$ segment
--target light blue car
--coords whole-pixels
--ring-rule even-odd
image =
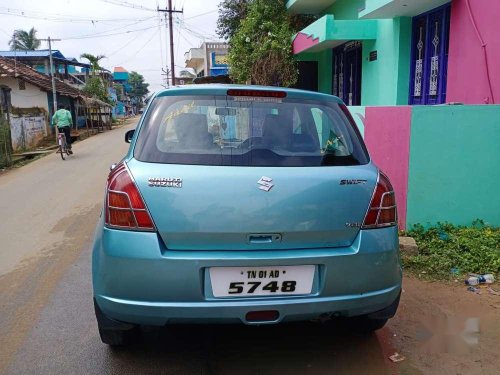
[[[125,137],[131,144],[128,154],[109,174],[103,211],[97,228],[93,250],[93,282],[95,307],[101,340],[108,345],[124,345],[135,339],[141,325],[156,326],[185,323],[238,323],[258,325],[317,319],[328,322],[332,318],[345,318],[356,329],[367,332],[381,328],[396,312],[401,292],[402,272],[398,250],[397,214],[394,191],[387,177],[372,163],[358,130],[345,105],[337,97],[299,90],[252,86],[202,85],[164,90],[152,98],[135,131],[128,132]]]

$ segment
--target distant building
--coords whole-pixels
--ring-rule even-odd
[[[195,74],[187,70],[181,70],[176,77],[176,85],[182,86],[185,85],[192,84],[194,79],[197,78]]]
[[[52,56],[53,64],[52,71],[55,72],[55,76],[69,84],[81,88],[85,85],[86,79],[89,75],[90,65],[85,63],[80,62],[75,58],[67,58],[58,50],[52,50]],[[0,57],[3,57],[13,59],[31,67],[37,71],[43,74],[49,75],[50,71],[50,54],[49,50],[36,50],[32,51],[0,51]]]
[[[228,50],[228,44],[221,42],[205,42],[198,48],[192,48],[187,52],[185,54],[185,63],[187,68],[193,69],[197,77],[215,76],[226,75],[229,73],[229,66],[227,58]]]
[[[132,101],[129,95],[131,88],[129,81],[129,72],[123,67],[118,66],[114,68],[113,73],[114,93],[116,97],[116,105],[114,111],[115,116],[121,117],[129,115],[132,111]]]
[[[50,116],[53,112],[52,78],[23,63],[10,58],[0,57],[0,90],[8,97],[6,110],[10,119],[10,125],[12,146],[14,150],[34,147],[42,138],[50,133]],[[55,82],[58,104],[67,106],[72,113],[76,125],[80,125],[79,120],[83,120],[83,126],[86,125],[88,110],[97,106],[108,109],[108,104],[89,98],[80,90],[56,77]]]

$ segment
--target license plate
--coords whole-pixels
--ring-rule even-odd
[[[212,289],[214,297],[239,297],[262,296],[300,295],[311,294],[315,268],[315,265],[302,265],[300,266],[277,266],[255,267],[213,267],[209,269],[210,277],[212,285]]]

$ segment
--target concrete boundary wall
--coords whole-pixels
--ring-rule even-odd
[[[401,229],[409,228],[413,225],[419,223],[425,226],[447,221],[457,225],[470,225],[474,219],[481,219],[495,226],[500,226],[500,105],[467,105],[465,106],[426,106],[352,107],[351,111],[361,130],[374,163],[389,176],[395,188],[399,215],[399,225]]]
[[[42,113],[37,115],[12,115],[10,120],[11,126],[11,133],[12,147],[14,151],[24,150],[23,149],[35,147],[41,139],[43,139],[47,134],[46,118]]]
[[[470,225],[473,220],[482,219],[493,225],[500,226],[500,106],[495,105],[472,106],[417,106],[412,109],[411,146],[409,169],[407,227],[420,222],[424,225],[447,221],[459,225]]]
[[[365,118],[365,140],[369,151],[373,161],[384,173],[388,175],[395,190],[398,209],[398,219],[400,228],[405,228],[406,222],[409,159],[411,116],[411,107],[407,106],[400,106],[396,107],[367,107]]]

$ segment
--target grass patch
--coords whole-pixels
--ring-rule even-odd
[[[430,278],[445,279],[455,278],[472,273],[484,274],[492,273],[498,278],[500,271],[500,228],[488,225],[480,220],[476,220],[471,227],[455,226],[448,223],[440,223],[436,226],[428,228],[418,224],[403,234],[415,238],[419,248],[419,254],[414,256],[403,255],[402,260],[405,268],[416,273],[426,273]]]

